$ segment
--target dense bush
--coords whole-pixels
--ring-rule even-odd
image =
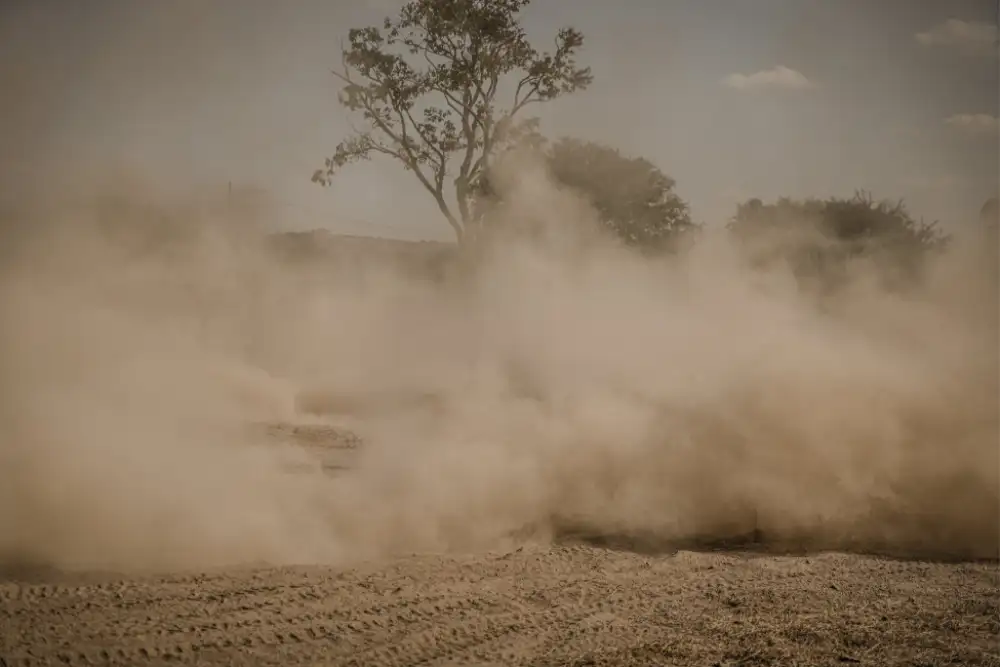
[[[547,163],[556,182],[585,196],[597,211],[601,221],[623,241],[630,245],[649,250],[660,250],[672,247],[675,241],[694,228],[687,204],[674,192],[675,181],[644,157],[627,157],[616,149],[596,143],[567,138],[554,143],[547,152]]]
[[[769,205],[755,198],[739,206],[728,227],[758,265],[770,265],[776,262],[786,263],[800,280],[813,282],[824,288],[836,287],[847,280],[849,267],[865,261],[888,286],[905,287],[919,280],[926,258],[944,247],[949,238],[938,230],[936,224],[913,219],[902,202],[875,201],[869,193],[859,192],[850,198],[840,198],[795,200],[784,197]]]
[[[675,181],[646,158],[626,156],[616,149],[605,145],[573,138],[563,138],[551,143],[536,135],[531,147],[541,158],[556,185],[571,190],[588,201],[595,211],[601,224],[627,245],[649,252],[658,252],[673,249],[681,239],[697,228],[690,218],[688,205],[675,191]],[[494,189],[487,178],[480,182],[478,205],[481,211],[502,200],[503,194]]]

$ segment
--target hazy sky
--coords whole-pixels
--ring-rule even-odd
[[[580,28],[587,39],[580,60],[594,69],[592,89],[539,109],[547,135],[571,134],[606,142],[649,158],[675,178],[697,219],[714,223],[730,215],[736,202],[750,197],[849,195],[857,188],[871,189],[877,197],[905,198],[913,212],[928,218],[967,220],[998,187],[998,71],[995,0],[535,0],[523,18],[529,33],[545,46],[562,24]],[[449,239],[449,229],[411,176],[390,162],[371,162],[344,172],[329,190],[309,183],[311,174],[349,129],[329,69],[339,63],[339,44],[349,28],[373,24],[402,3],[397,0],[156,0],[8,0],[0,11],[0,137],[5,183],[24,185],[62,177],[78,180],[127,164],[166,186],[225,190],[227,182],[264,188],[280,200],[283,225],[299,228],[326,227],[347,232]]]

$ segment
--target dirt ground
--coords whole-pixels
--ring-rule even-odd
[[[7,567],[0,575],[0,665],[352,665],[362,667],[417,665],[461,666],[484,665],[578,666],[671,665],[1000,665],[1000,570],[995,562],[935,562],[840,553],[782,553],[765,542],[685,546],[579,533],[502,552],[455,555],[424,554],[352,567],[246,568],[152,576],[62,572],[42,567]],[[294,443],[317,452],[332,473],[350,466],[350,458],[336,459],[360,443],[338,431],[272,426],[275,442]]]
[[[906,561],[833,553],[791,557],[740,552],[713,553],[686,551],[647,555],[583,545],[529,546],[511,552],[456,556],[415,555],[406,559],[343,570],[311,567],[214,572],[152,578],[11,573],[0,587],[0,647],[7,666],[59,664],[344,665],[707,665],[1000,665],[1000,578],[995,564],[952,564]]]

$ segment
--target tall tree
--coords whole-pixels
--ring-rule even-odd
[[[342,53],[343,71],[333,73],[345,84],[339,100],[346,109],[360,114],[367,126],[341,142],[313,177],[314,182],[328,186],[338,168],[382,154],[398,160],[433,198],[461,244],[474,236],[475,217],[471,209],[478,179],[487,172],[494,150],[517,140],[519,135],[534,128],[534,119],[519,121],[519,115],[526,107],[586,88],[592,81],[591,69],[577,66],[576,56],[584,37],[572,27],[558,31],[553,52],[540,52],[532,47],[520,22],[520,13],[531,0],[410,0],[395,18],[386,18],[382,28],[352,29]],[[449,177],[454,189],[454,207],[445,192]]]

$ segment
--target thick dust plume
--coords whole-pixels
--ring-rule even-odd
[[[249,563],[333,563],[419,551],[496,548],[520,539],[555,539],[568,528],[596,535],[648,535],[664,541],[758,530],[767,539],[815,546],[996,557],[998,545],[998,382],[996,254],[970,225],[928,269],[923,285],[904,292],[884,290],[860,262],[850,286],[820,303],[780,267],[756,268],[722,231],[705,231],[691,249],[669,259],[644,258],[592,233],[592,213],[582,201],[549,185],[542,174],[526,167],[511,175],[506,207],[493,220],[533,234],[499,234],[485,252],[434,277],[386,260],[352,263],[279,259],[258,228],[197,202],[157,201],[139,191],[106,193],[69,206],[34,207],[7,220],[0,307],[0,557],[70,568],[160,569]],[[276,443],[262,425],[319,423],[354,429],[365,441],[347,470],[331,476],[304,448]]]

